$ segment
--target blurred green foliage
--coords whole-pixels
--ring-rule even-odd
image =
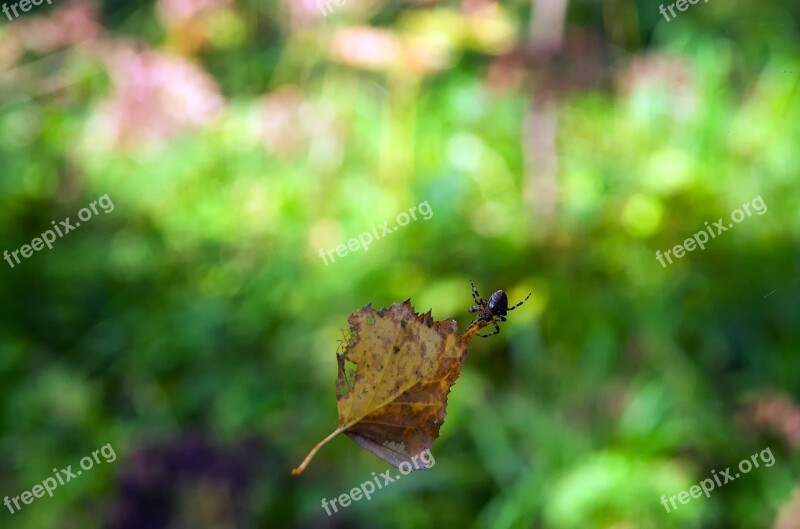
[[[800,411],[774,405],[800,400],[800,252],[798,38],[796,6],[700,3],[667,24],[653,3],[571,3],[567,11],[567,41],[576,27],[603,42],[602,80],[584,88],[572,86],[568,73],[585,70],[568,56],[548,66],[525,59],[532,6],[516,0],[498,7],[484,2],[405,3],[387,6],[353,0],[322,18],[314,1],[215,4],[185,20],[179,2],[81,4],[44,7],[0,28],[0,169],[0,250],[13,251],[106,193],[116,205],[14,267],[0,263],[0,497],[15,496],[106,443],[113,443],[119,460],[99,467],[14,515],[0,511],[0,526],[21,529],[104,527],[107,515],[127,492],[119,478],[141,448],[199,430],[224,448],[255,435],[265,443],[241,527],[431,528],[785,528],[776,519],[800,520],[800,507],[788,503],[797,484]],[[348,315],[369,302],[378,308],[411,297],[416,309],[468,324],[471,278],[485,296],[502,287],[513,301],[533,290],[532,301],[511,314],[500,335],[475,344],[450,397],[447,419],[433,451],[437,464],[329,518],[319,504],[386,470],[386,464],[342,436],[323,449],[303,477],[289,478],[289,470],[336,424],[334,351]],[[524,132],[526,117],[556,78],[562,84],[550,101],[556,116],[556,209],[548,214],[525,194],[544,170]],[[659,502],[768,446],[777,461],[668,514]],[[768,207],[665,269],[654,257],[759,195]],[[326,266],[318,256],[427,199],[434,213]],[[34,38],[70,22],[58,9],[73,9],[92,20],[44,51]],[[38,62],[63,50],[65,59],[55,65]],[[191,527],[223,527],[200,516]],[[189,520],[175,511],[172,528]]]

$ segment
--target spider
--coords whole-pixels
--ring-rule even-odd
[[[501,321],[505,322],[507,312],[513,310],[523,304],[530,297],[531,292],[522,301],[511,307],[508,307],[508,299],[506,293],[502,290],[498,290],[491,295],[488,301],[484,301],[479,294],[473,282],[471,280],[472,290],[472,294],[475,301],[479,305],[468,308],[469,312],[479,312],[476,318],[468,327],[468,328],[480,322],[486,322],[494,324],[495,331],[486,335],[478,335],[485,338],[494,335],[499,334],[500,330],[499,326],[497,322]]]

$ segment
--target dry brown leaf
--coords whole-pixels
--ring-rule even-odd
[[[338,363],[337,394],[339,417],[339,427],[314,447],[293,474],[302,473],[317,451],[339,433],[345,433],[360,445],[396,467],[430,448],[437,437],[446,415],[447,397],[463,366],[468,343],[486,323],[481,322],[468,328],[460,338],[455,320],[432,321],[431,313],[416,314],[409,300],[377,311],[370,304],[349,316],[350,336],[342,353],[337,354]]]

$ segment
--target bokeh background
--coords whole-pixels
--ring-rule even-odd
[[[13,251],[106,193],[114,206],[13,268],[0,260],[0,498],[19,494],[109,442],[118,455],[14,514],[0,506],[0,527],[15,529],[336,528],[374,529],[477,528],[485,529],[796,528],[800,526],[800,282],[800,148],[798,4],[790,2],[700,2],[667,23],[654,2],[541,0],[349,1],[320,8],[315,0],[161,0],[149,2],[53,0],[0,25],[0,250]],[[349,314],[370,302],[378,308],[410,297],[418,311],[469,323],[470,278],[485,296],[504,288],[514,303],[532,290],[531,301],[511,314],[500,335],[473,342],[434,450],[435,464],[329,517],[320,506],[390,467],[342,435],[323,448],[302,477],[289,476],[309,449],[336,427],[335,353]],[[776,460],[668,514],[659,501],[769,447]],[[654,257],[758,196],[769,207],[664,269]],[[427,200],[434,214],[327,265],[317,255]]]

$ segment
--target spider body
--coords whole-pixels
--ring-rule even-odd
[[[478,312],[476,319],[468,326],[470,327],[480,322],[486,322],[494,325],[495,331],[486,335],[478,335],[485,338],[500,333],[498,321],[507,321],[506,316],[509,311],[513,310],[521,305],[531,296],[530,292],[522,301],[511,307],[508,307],[508,299],[506,293],[502,290],[498,290],[491,295],[488,301],[484,301],[479,294],[473,282],[471,280],[472,294],[477,305],[469,308],[468,312]]]

